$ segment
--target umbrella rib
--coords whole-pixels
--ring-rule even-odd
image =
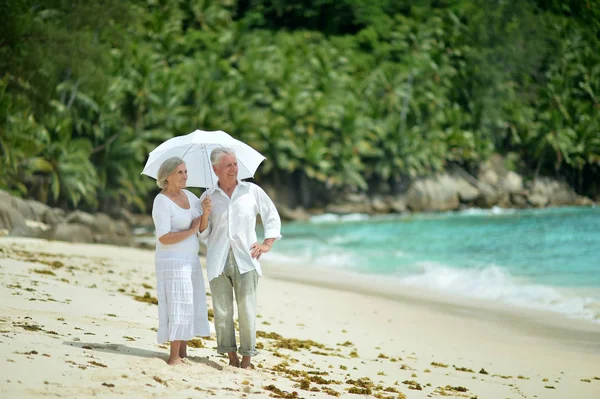
[[[237,157],[237,154],[236,156],[236,160],[240,163],[241,163],[244,168],[245,168],[248,173],[250,173],[250,174],[252,178],[254,174],[249,170],[251,169],[248,169],[244,163]]]
[[[213,177],[212,178],[211,168],[212,166],[208,155],[207,146],[205,145],[203,146],[206,156],[206,160],[208,164],[208,168],[207,170],[210,177],[211,183],[211,187],[214,186]],[[205,193],[208,189],[208,186],[205,191]]]

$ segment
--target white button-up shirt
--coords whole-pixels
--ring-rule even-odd
[[[219,276],[223,272],[230,247],[231,247],[241,275],[255,269],[260,277],[262,272],[258,259],[252,259],[250,246],[257,242],[256,229],[256,216],[260,214],[264,229],[265,238],[281,239],[281,221],[274,204],[262,188],[252,183],[238,181],[230,199],[218,185],[204,192],[196,206],[201,207],[201,202],[206,196],[210,195],[212,207],[207,228],[200,234],[200,238],[207,241],[207,254],[206,258],[207,270],[207,277],[209,281]]]

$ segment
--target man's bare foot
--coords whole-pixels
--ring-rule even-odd
[[[251,363],[251,357],[249,356],[243,356],[243,357],[240,368],[241,367],[243,369],[250,369],[253,367]]]
[[[229,359],[229,365],[235,367],[239,368],[240,366],[240,361],[238,357],[236,352],[230,352],[228,353]]]
[[[183,364],[183,362],[181,358],[180,357],[176,357],[174,358],[169,358],[167,361],[168,364],[172,366]]]

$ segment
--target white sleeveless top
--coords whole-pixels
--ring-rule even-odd
[[[160,242],[158,238],[170,232],[179,232],[190,228],[192,220],[202,214],[202,208],[198,205],[199,199],[192,193],[184,189],[183,191],[186,195],[190,205],[190,209],[186,209],[182,208],[165,195],[160,193],[156,196],[153,204],[152,213],[156,234],[156,247],[157,255],[161,252],[166,251],[170,253],[178,253],[188,255],[197,255],[199,251],[199,241],[197,235],[193,235],[178,243],[165,245]]]

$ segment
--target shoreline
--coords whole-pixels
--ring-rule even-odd
[[[474,298],[456,295],[437,290],[406,285],[385,276],[369,275],[343,270],[326,270],[314,267],[280,266],[270,261],[264,261],[263,272],[266,278],[335,290],[392,300],[404,306],[413,306],[442,313],[446,313],[475,320],[485,321],[512,328],[524,332],[539,334],[546,338],[553,339],[581,350],[585,349],[600,354],[600,324],[548,310],[518,306],[504,303],[491,299]]]
[[[388,290],[385,281],[369,282],[369,291],[354,280],[331,276],[336,284],[309,268],[283,270],[264,260],[265,275],[259,283],[257,338],[260,353],[254,360],[255,370],[241,370],[227,366],[227,359],[217,354],[214,327],[210,338],[195,338],[184,366],[167,366],[168,348],[156,343],[157,307],[151,303],[155,296],[154,251],[97,244],[78,244],[23,238],[0,238],[0,304],[0,366],[4,376],[0,397],[167,397],[182,398],[205,396],[266,399],[270,397],[316,399],[374,397],[385,399],[440,397],[502,399],[510,398],[595,399],[600,391],[600,354],[596,345],[586,346],[599,330],[576,322],[561,326],[559,318],[545,317],[546,324],[529,323],[526,316],[499,315],[485,307],[474,311],[468,302],[456,307],[423,296],[420,289],[412,296]],[[342,290],[339,284],[347,284],[352,290]]]

